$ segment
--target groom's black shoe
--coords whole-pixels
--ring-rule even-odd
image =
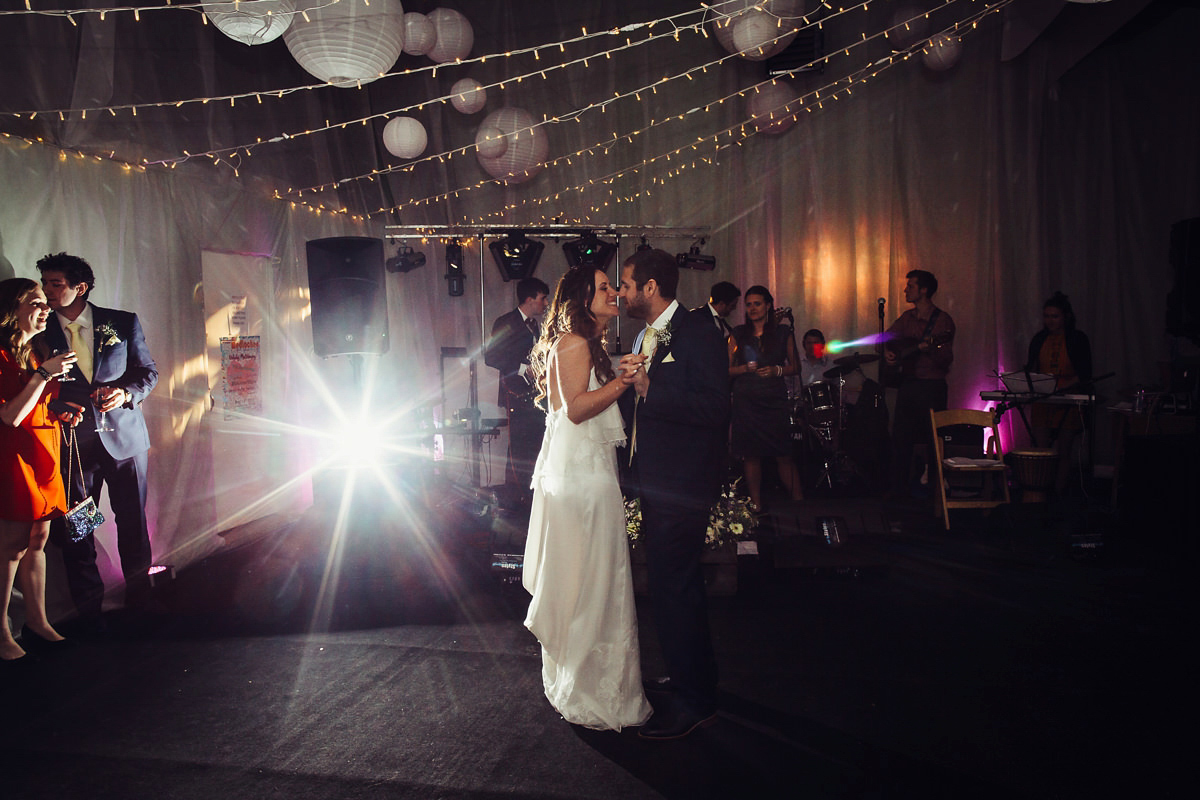
[[[676,692],[676,688],[669,676],[661,676],[657,677],[644,678],[642,682],[645,692],[659,694]]]
[[[638,734],[640,738],[663,741],[683,738],[702,727],[706,727],[716,721],[716,712],[712,713],[706,716],[685,711],[681,712],[669,711],[660,712],[656,711],[648,722],[641,727]]]

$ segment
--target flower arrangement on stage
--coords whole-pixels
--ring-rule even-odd
[[[706,535],[706,546],[712,550],[717,550],[737,540],[748,538],[758,525],[758,520],[751,507],[749,499],[736,492],[739,478],[726,486],[717,502],[711,510]],[[632,547],[636,548],[640,545],[642,517],[640,498],[630,498],[625,500],[626,531]]]
[[[706,538],[706,543],[710,548],[718,549],[727,544],[749,536],[758,525],[758,519],[752,509],[749,498],[738,494],[736,490],[740,478],[729,483],[724,489],[717,503],[713,508],[710,515]]]

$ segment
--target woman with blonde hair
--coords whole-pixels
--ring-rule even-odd
[[[64,640],[48,621],[45,604],[46,564],[44,550],[51,518],[62,515],[67,508],[60,470],[60,422],[78,423],[80,414],[55,414],[48,405],[58,392],[54,380],[67,372],[76,359],[74,352],[61,353],[39,361],[32,349],[32,337],[44,330],[50,310],[39,284],[26,278],[14,278],[0,282],[0,563],[4,571],[0,594],[0,670],[12,669],[18,662],[29,663],[25,650],[50,651]],[[12,635],[7,618],[14,583],[21,589],[25,605],[25,621],[19,645]]]
[[[539,401],[547,410],[546,430],[533,475],[533,497],[523,569],[523,586],[533,595],[524,624],[542,643],[544,694],[566,721],[593,729],[617,730],[643,724],[652,714],[641,681],[637,624],[622,497],[617,474],[616,447],[625,442],[623,420],[615,401],[628,389],[643,356],[625,356],[618,374],[604,348],[607,325],[618,314],[617,295],[605,272],[588,267],[571,268],[559,282],[531,362],[539,392]]]

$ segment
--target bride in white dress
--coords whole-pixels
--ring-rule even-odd
[[[547,410],[546,432],[533,475],[533,500],[524,561],[523,586],[533,595],[524,624],[542,644],[544,694],[566,721],[593,729],[616,730],[645,723],[652,711],[642,688],[637,625],[622,498],[617,476],[616,446],[626,441],[616,400],[632,383],[632,372],[615,373],[604,347],[603,335],[610,320],[618,314],[617,295],[603,271],[574,267],[559,281],[541,338],[533,351],[532,364]],[[621,367],[636,368],[641,356],[625,357]]]

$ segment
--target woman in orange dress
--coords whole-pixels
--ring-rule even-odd
[[[39,284],[27,278],[14,278],[0,282],[0,560],[5,574],[0,594],[0,670],[7,670],[26,658],[26,651],[13,637],[7,618],[14,580],[24,596],[26,621],[21,637],[25,647],[51,649],[64,639],[48,622],[45,605],[46,564],[44,550],[51,518],[63,514],[66,506],[60,468],[60,422],[78,423],[80,414],[57,414],[48,407],[57,391],[51,380],[66,373],[76,359],[73,352],[58,354],[39,363],[32,350],[31,339],[44,329],[50,310]]]

